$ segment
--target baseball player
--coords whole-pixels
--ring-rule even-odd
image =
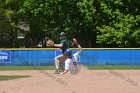
[[[66,34],[63,32],[61,32],[59,36],[60,40],[61,40],[60,44],[56,44],[52,45],[55,47],[59,47],[61,52],[61,54],[56,57],[55,57],[54,61],[55,59],[56,72],[55,70],[54,74],[59,74],[60,70],[60,69],[64,70],[62,66],[63,65],[60,65],[61,62],[65,62],[66,58],[64,56],[65,51],[70,49],[68,48],[73,45],[73,42],[68,41],[66,38]]]
[[[61,74],[66,74],[68,72],[72,73],[70,74],[75,74],[79,71],[78,62],[78,58],[82,50],[81,46],[80,46],[75,38],[73,40],[74,44],[76,44],[78,48],[78,51],[74,54],[72,56],[72,51],[69,50],[65,52],[65,59],[66,57],[65,64],[65,68],[64,72],[60,73]]]

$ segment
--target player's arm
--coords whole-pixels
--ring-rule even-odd
[[[77,61],[78,59],[78,58],[82,50],[82,48],[75,38],[73,38],[73,43],[78,47],[78,51],[72,56],[74,56]]]
[[[79,44],[75,38],[73,38],[73,42],[78,48],[78,52],[81,53],[82,49],[81,45]]]
[[[81,45],[77,45],[79,53],[80,54],[82,50],[82,49]]]
[[[47,41],[47,46],[52,46],[61,48],[62,46],[63,48],[64,43],[65,42],[63,42],[59,44],[54,44],[54,41],[50,39],[50,40]]]
[[[67,69],[65,70],[63,70],[65,71],[59,74],[64,74],[68,73],[69,70]]]
[[[69,62],[67,59],[65,62],[65,68],[64,72],[60,73],[61,74],[66,74],[69,70],[70,67]]]
[[[59,48],[63,47],[63,44],[54,44],[54,47],[58,47]]]
[[[59,47],[59,48],[63,47],[63,46],[65,42],[63,41],[61,41],[60,44],[54,44],[54,47]]]
[[[72,47],[74,44],[72,41],[68,40],[66,41],[69,43],[69,47]]]

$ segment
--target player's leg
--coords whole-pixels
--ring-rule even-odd
[[[56,56],[54,60],[55,62],[56,71],[53,73],[55,74],[59,73],[60,65],[59,57],[60,59],[63,55],[62,54],[57,56]]]
[[[71,65],[70,69],[68,70],[70,70],[70,74],[74,74],[72,75],[77,74],[78,74],[79,70],[78,62],[72,62]]]
[[[56,58],[55,56],[55,63],[56,69],[55,74],[57,74],[61,71],[64,71],[64,64],[65,58],[62,53],[60,56],[59,54]]]
[[[59,59],[57,59],[63,56],[64,55],[60,55],[56,56],[54,60],[55,62],[56,69],[59,69]]]

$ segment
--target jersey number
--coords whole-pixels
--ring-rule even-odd
[[[73,62],[74,67],[77,67],[77,63],[75,62]]]

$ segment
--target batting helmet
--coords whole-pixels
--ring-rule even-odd
[[[68,50],[70,51],[65,51],[64,55],[67,57],[73,58],[72,57],[72,51]]]

